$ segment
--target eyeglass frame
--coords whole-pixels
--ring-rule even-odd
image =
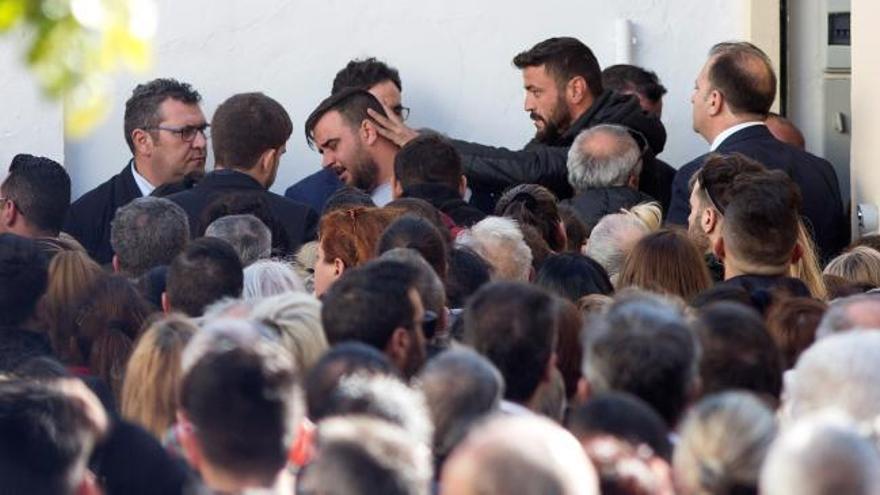
[[[142,128],[145,130],[162,130],[176,134],[185,142],[190,143],[194,141],[198,133],[200,133],[204,136],[206,140],[209,138],[209,132],[210,124],[206,123],[200,126],[195,126],[189,125],[176,128],[163,126],[160,125]],[[192,131],[192,135],[189,139],[184,134]]]
[[[408,107],[402,105],[398,105],[391,109],[402,121],[406,121],[410,114],[411,109]]]

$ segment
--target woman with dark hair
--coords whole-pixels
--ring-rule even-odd
[[[577,253],[559,253],[547,257],[540,269],[535,280],[535,284],[549,291],[574,303],[584,296],[592,294],[610,295],[615,291],[606,272],[600,264],[588,257]]]
[[[557,205],[557,198],[551,191],[544,187],[536,184],[521,184],[508,189],[497,202],[495,210],[496,215],[511,218],[522,224],[534,227],[540,234],[552,251],[557,252],[565,251],[567,242],[565,229]]]
[[[675,230],[659,230],[645,236],[637,242],[625,260],[618,279],[618,288],[634,286],[647,290],[681,297],[687,301],[712,286],[711,277],[701,254],[686,235]]]

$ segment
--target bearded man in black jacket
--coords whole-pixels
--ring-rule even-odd
[[[477,193],[497,194],[513,184],[536,183],[548,187],[560,198],[572,197],[572,189],[568,181],[566,163],[568,150],[574,139],[582,130],[601,124],[618,124],[633,130],[635,135],[640,136],[640,146],[645,159],[639,182],[642,191],[667,205],[675,171],[667,165],[655,162],[653,156],[662,151],[666,140],[666,132],[661,122],[643,111],[636,97],[604,90],[599,63],[590,49],[574,37],[549,38],[514,57],[513,64],[522,71],[526,95],[524,108],[536,125],[536,136],[521,150],[515,151],[457,140],[452,140],[461,155],[470,187]],[[393,116],[385,117],[370,114],[381,126],[380,133],[402,146],[418,134]]]

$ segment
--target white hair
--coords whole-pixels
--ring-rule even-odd
[[[771,447],[760,474],[760,493],[764,495],[875,495],[880,493],[880,457],[874,445],[859,434],[855,426],[842,418],[824,415],[820,415],[801,420],[783,432]]]
[[[516,221],[509,218],[494,216],[488,216],[468,230],[463,231],[456,240],[456,244],[471,248],[493,266],[493,278],[508,280],[528,282],[531,271],[532,254]]]
[[[256,303],[249,316],[279,331],[281,344],[290,352],[298,368],[307,372],[319,359],[329,347],[323,328],[321,317],[321,303],[313,296],[309,294],[293,292],[288,292],[266,298]]]
[[[583,130],[574,140],[569,150],[567,162],[569,182],[578,193],[586,189],[626,185],[630,177],[639,175],[641,171],[641,161],[639,146],[626,128],[618,125],[604,124]]]
[[[220,318],[206,322],[194,335],[184,349],[182,356],[182,376],[186,376],[193,366],[198,363],[201,358],[213,351],[222,349],[247,348],[262,345],[279,345],[278,341],[272,335],[271,331],[254,321],[234,318]]]
[[[306,292],[304,283],[289,264],[281,261],[271,260],[260,260],[244,268],[244,279],[242,297],[246,300],[263,298],[287,292]]]
[[[786,377],[783,410],[783,418],[790,421],[811,413],[830,408],[837,408],[859,422],[872,423],[880,412],[880,332],[867,330],[841,333],[817,341],[801,355],[794,369]]]
[[[874,293],[865,293],[837,299],[830,303],[819,324],[816,331],[816,339],[824,338],[839,332],[858,329],[872,328],[880,326],[880,294]]]
[[[271,256],[272,238],[270,229],[260,220],[256,216],[249,214],[226,215],[216,219],[206,228],[204,236],[218,238],[228,242],[238,254],[244,267],[256,261]]]
[[[605,268],[612,283],[616,285],[618,275],[626,257],[635,244],[645,235],[649,233],[649,229],[643,222],[633,215],[621,213],[616,213],[603,216],[593,229],[588,240],[585,250],[585,254],[596,261]]]

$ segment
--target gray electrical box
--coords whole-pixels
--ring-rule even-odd
[[[827,36],[825,66],[823,77],[823,106],[822,155],[834,165],[841,188],[841,194],[845,205],[849,205],[851,196],[850,177],[851,115],[851,59],[850,36],[850,0],[827,0],[827,8],[825,17]]]

